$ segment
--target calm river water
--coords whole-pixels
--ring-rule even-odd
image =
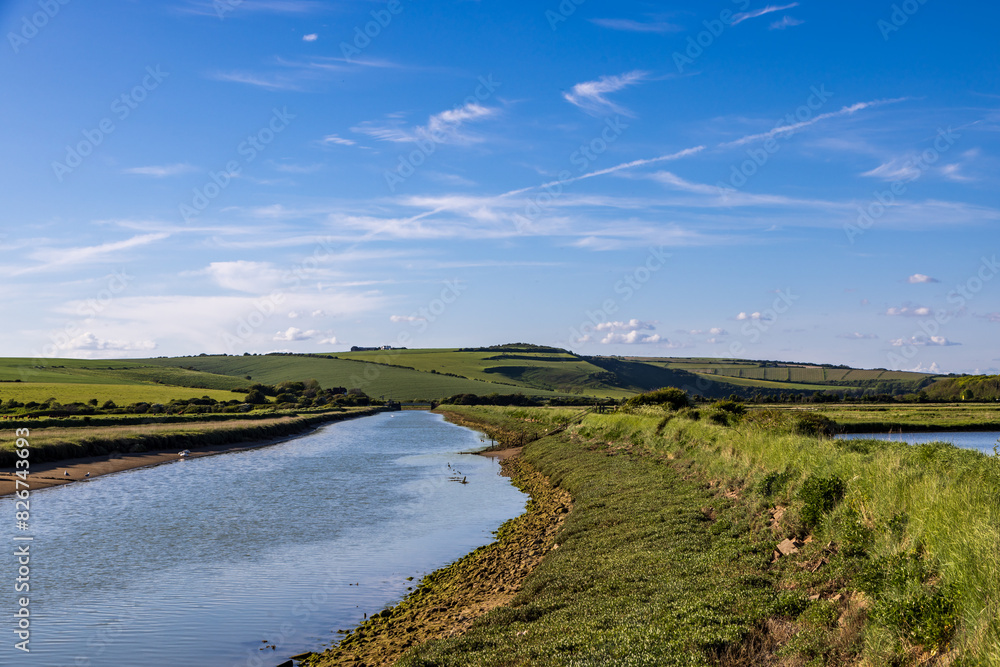
[[[993,454],[993,447],[998,444],[1000,437],[1000,432],[926,432],[924,433],[897,433],[887,434],[883,433],[853,434],[840,435],[836,437],[850,439],[870,439],[889,440],[906,442],[910,444],[916,444],[939,441],[951,443],[958,447],[978,450],[988,454]]]
[[[7,555],[0,570],[0,665],[95,666],[277,665],[291,656],[336,641],[336,630],[349,628],[398,599],[424,575],[489,542],[500,523],[523,512],[526,497],[502,478],[495,460],[456,453],[483,447],[478,434],[427,412],[396,412],[331,424],[312,434],[271,447],[125,472],[31,494],[31,535],[31,654],[15,650],[16,564],[13,498],[0,498],[0,512]],[[453,468],[461,471],[468,484],[449,481]]]

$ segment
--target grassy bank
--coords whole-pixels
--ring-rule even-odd
[[[206,421],[186,420],[182,423],[154,423],[130,425],[54,428],[31,428],[31,460],[35,463],[53,462],[84,457],[108,455],[115,452],[132,453],[166,449],[197,449],[205,446],[264,440],[297,434],[323,423],[372,413],[374,409],[356,408],[343,411],[260,419],[232,419],[224,421]],[[17,459],[14,448],[13,430],[8,430],[9,438],[0,445],[0,468],[14,466]]]
[[[510,604],[480,617],[462,636],[430,642],[410,651],[400,665],[508,665],[967,664],[1000,664],[1000,465],[995,458],[941,444],[913,447],[873,441],[831,441],[794,433],[788,417],[763,411],[747,416],[665,412],[646,407],[636,414],[591,415],[563,434],[534,441],[525,448],[524,459],[574,497],[574,509],[555,538],[558,549],[549,553]],[[504,433],[516,433],[520,425],[533,431],[554,418],[545,409],[465,408],[456,412]]]

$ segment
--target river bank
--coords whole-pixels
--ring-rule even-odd
[[[183,425],[157,424],[146,427],[116,428],[114,434],[92,435],[101,432],[84,428],[64,429],[57,435],[49,435],[46,429],[33,430],[28,440],[33,444],[42,439],[58,441],[52,447],[69,452],[104,450],[103,454],[37,461],[36,450],[32,450],[29,482],[33,490],[68,484],[122,471],[183,461],[178,452],[189,449],[191,459],[269,446],[306,434],[328,423],[374,414],[379,410],[370,409],[248,422],[206,422],[200,432],[197,423]],[[16,467],[0,468],[0,497],[14,494]]]

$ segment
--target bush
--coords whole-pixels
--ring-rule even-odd
[[[743,403],[730,400],[719,400],[711,406],[714,410],[727,413],[738,416],[746,415],[746,408]]]
[[[804,501],[804,507],[801,514],[802,519],[807,528],[815,527],[826,513],[830,512],[843,498],[846,487],[842,479],[835,475],[827,477],[821,477],[814,475],[810,475],[803,484],[798,494],[799,498]]]
[[[647,405],[661,405],[666,406],[673,410],[678,410],[690,406],[690,401],[687,394],[682,390],[672,387],[668,387],[651,392],[645,393],[629,398],[624,404],[624,408],[632,408]]]
[[[802,413],[796,415],[793,428],[794,432],[801,435],[820,436],[818,435],[830,436],[835,434],[837,423],[824,415],[815,413]]]

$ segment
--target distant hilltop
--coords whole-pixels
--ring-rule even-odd
[[[380,351],[387,350],[406,350],[406,347],[395,347],[387,345],[382,346],[370,347],[356,346],[352,346],[350,351],[353,352]]]

